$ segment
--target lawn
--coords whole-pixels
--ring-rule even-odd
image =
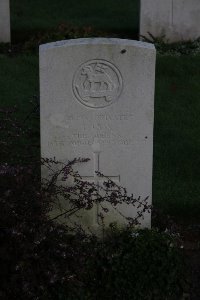
[[[200,109],[200,87],[199,83],[200,77],[199,65],[200,61],[200,56],[162,57],[157,57],[155,100],[155,121],[154,144],[154,166],[153,189],[153,196],[154,204],[159,206],[165,209],[172,214],[180,215],[185,215],[188,219],[195,216],[198,217],[200,210],[200,168],[199,170],[200,158],[199,154],[200,148],[200,140],[199,136],[200,128],[200,121],[199,117]]]
[[[153,202],[156,207],[162,208],[166,212],[179,217],[197,217],[200,211],[200,172],[199,168],[200,158],[199,154],[200,150],[200,121],[199,117],[200,109],[200,72],[199,68],[200,56],[165,56],[157,55],[155,103],[154,161],[153,184]],[[12,35],[14,41],[26,39],[36,32],[48,30],[63,22],[68,22],[77,26],[91,26],[95,28],[119,34],[125,32],[137,34],[139,17],[138,8],[138,1],[126,0],[122,4],[119,0],[99,1],[88,0],[82,1],[63,0],[55,1],[22,0],[18,1],[11,0]],[[38,54],[28,53],[24,54],[20,53],[12,56],[0,54],[0,85],[1,105],[6,106],[18,105],[21,119],[29,113],[32,108],[30,102],[34,95],[39,96],[39,83]]]

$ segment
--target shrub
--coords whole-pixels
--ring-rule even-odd
[[[68,235],[65,226],[59,225],[48,219],[47,214],[51,208],[51,203],[41,190],[38,175],[32,167],[12,167],[4,166],[4,173],[1,168],[1,178],[4,177],[4,184],[0,200],[1,209],[0,212],[1,225],[0,232],[0,239],[1,267],[0,271],[1,281],[1,286],[0,299],[52,299],[56,292],[57,287],[65,285],[69,291],[72,282],[72,286],[76,287],[75,271],[77,267],[81,269],[80,257],[78,254],[81,244],[81,235],[78,240],[78,234],[75,236]]]
[[[123,187],[119,187],[108,179],[100,190],[94,184],[81,181],[79,174],[73,171],[73,165],[78,162],[86,160],[77,159],[64,165],[54,160],[45,159],[41,162],[50,168],[55,165],[62,167],[56,171],[53,171],[50,177],[41,184],[40,171],[41,164],[38,160],[31,161],[29,155],[26,160],[16,165],[15,151],[9,158],[9,162],[0,164],[0,186],[1,190],[0,199],[0,262],[1,266],[0,271],[1,281],[0,298],[7,300],[15,299],[22,300],[76,300],[113,299],[162,300],[177,298],[181,292],[183,276],[182,258],[174,239],[169,235],[152,230],[133,230],[148,207],[146,200],[142,201],[131,196],[127,196],[126,191]],[[111,224],[110,230],[105,231],[103,239],[87,234],[79,227],[72,228],[55,222],[58,216],[52,220],[49,213],[60,196],[71,203],[71,208],[63,212],[67,218],[80,209],[91,209],[97,199],[103,210],[105,200],[114,207],[123,200],[130,205],[137,205],[141,209],[135,219],[129,221],[129,227],[122,230]],[[12,112],[4,109],[5,121],[1,123],[4,139],[9,133],[9,141],[3,141],[1,150],[4,155],[9,152],[18,140],[29,132],[24,131],[18,122],[12,122]],[[74,187],[64,187],[57,185],[59,175],[64,181],[69,175],[74,177]]]
[[[116,230],[115,225],[107,232],[102,240],[94,236],[89,236],[82,231],[77,229],[73,235],[66,225],[61,225],[49,219],[48,214],[52,207],[52,199],[49,192],[45,189],[41,189],[37,172],[30,167],[16,167],[11,169],[4,166],[4,173],[1,172],[6,180],[4,184],[4,192],[0,198],[1,209],[0,214],[1,222],[0,239],[1,245],[0,249],[1,255],[1,299],[56,299],[59,294],[60,299],[134,299],[140,300],[163,299],[175,299],[181,291],[183,275],[182,259],[175,241],[170,235],[152,230],[134,230],[130,228],[122,230]]]
[[[173,299],[177,300],[182,293],[184,274],[183,256],[180,252],[175,239],[166,233],[160,233],[155,230],[117,230],[113,227],[104,241],[98,241],[94,248],[94,251],[87,266],[87,275],[85,279],[85,284],[89,286],[90,295],[89,299],[127,299],[135,300],[160,300]]]

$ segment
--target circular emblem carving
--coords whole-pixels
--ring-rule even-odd
[[[73,79],[73,90],[77,100],[83,104],[88,107],[95,108],[102,108],[110,105],[116,101],[120,95],[122,90],[122,77],[118,69],[114,65],[109,62],[105,60],[99,60],[97,59],[88,61],[80,66],[76,72]]]

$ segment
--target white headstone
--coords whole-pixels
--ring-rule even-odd
[[[165,36],[165,41],[168,42],[185,41],[192,40],[196,39],[200,37],[200,0],[141,0],[140,15],[140,36],[144,36],[150,38],[148,32],[152,34],[155,37],[160,37]]]
[[[3,42],[5,43],[10,42],[10,9],[9,0],[0,0],[0,43]]]
[[[40,46],[40,74],[41,120],[41,157],[53,157],[64,162],[80,157],[91,158],[89,162],[80,164],[77,169],[84,180],[98,182],[95,171],[99,171],[127,189],[128,193],[133,193],[135,197],[145,198],[149,195],[149,204],[151,203],[152,187],[153,128],[154,101],[155,60],[156,52],[154,46],[150,44],[131,40],[96,38],[63,41],[47,44]],[[135,217],[137,210],[131,206],[122,205],[119,210],[127,217]],[[113,211],[109,216],[108,222],[116,221],[120,223],[124,222],[119,214]],[[151,222],[151,215],[146,213],[142,226],[149,227]],[[93,227],[98,217],[86,217],[88,223]]]

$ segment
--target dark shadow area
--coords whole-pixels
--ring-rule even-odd
[[[122,2],[119,0],[110,0],[94,1],[90,0],[80,1],[67,0],[69,1],[61,0],[56,1],[50,0],[45,0],[41,1],[37,0],[25,0],[17,1],[11,0],[11,17],[12,39],[13,43],[22,42],[28,39],[33,35],[39,32],[45,32],[49,30],[57,28],[60,24],[70,24],[70,26],[74,26],[79,28],[84,27],[91,27],[95,30],[105,31],[107,33],[111,36],[116,36],[135,39],[138,37],[139,23],[139,0],[126,0]]]

